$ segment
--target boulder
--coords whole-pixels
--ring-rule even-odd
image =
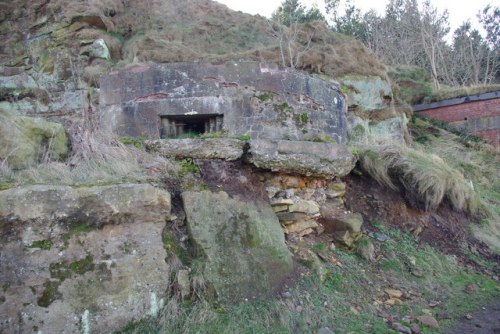
[[[257,167],[274,171],[299,174],[309,176],[332,178],[336,176],[341,177],[346,175],[354,168],[356,160],[350,149],[343,145],[325,142],[290,141],[280,140],[251,140],[248,161]]]
[[[241,158],[244,152],[245,142],[238,139],[228,138],[212,138],[202,139],[197,138],[193,139],[169,139],[146,141],[146,149],[157,152],[166,157],[181,158],[212,159],[221,159],[231,161]]]
[[[0,292],[0,312],[2,319],[0,323],[0,332],[13,333],[26,333],[35,330],[45,333],[80,333],[85,328],[87,333],[98,333],[111,332],[133,321],[138,321],[149,315],[156,315],[162,306],[172,269],[165,260],[169,256],[163,244],[162,234],[170,209],[170,195],[164,191],[156,189],[149,185],[131,185],[125,185],[74,189],[69,187],[36,186],[6,190],[0,192],[0,278],[4,288]]]
[[[327,232],[331,232],[335,240],[348,247],[352,247],[355,241],[359,240],[362,236],[361,229],[363,222],[363,218],[361,214],[357,213],[345,212],[339,211],[329,206],[321,207],[321,217],[320,221],[325,227]]]
[[[49,122],[41,118],[17,116],[0,109],[0,162],[6,161],[9,167],[13,169],[20,169],[32,166],[44,159],[56,160],[60,160],[66,157],[69,151],[68,144],[68,138],[62,125],[57,123]]]
[[[204,277],[213,288],[220,301],[225,302],[239,302],[247,299],[264,296],[276,290],[285,278],[293,270],[292,257],[285,244],[284,235],[277,218],[269,204],[262,202],[241,201],[235,198],[231,198],[224,192],[213,193],[208,191],[181,193],[190,237],[198,252],[205,260]]]

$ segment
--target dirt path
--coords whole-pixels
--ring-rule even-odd
[[[465,316],[452,328],[448,329],[443,333],[448,334],[500,334],[500,301],[495,302],[495,303],[484,306],[482,310],[469,314],[473,317],[469,320]]]

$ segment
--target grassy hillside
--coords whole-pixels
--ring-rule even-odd
[[[225,6],[209,0],[166,1],[152,0],[128,1],[114,0],[81,2],[56,0],[48,2],[38,1],[34,3],[23,0],[16,3],[1,3],[5,18],[0,23],[1,30],[0,39],[5,42],[5,47],[0,50],[0,65],[23,66],[28,64],[47,73],[61,72],[65,67],[74,75],[81,66],[84,73],[79,74],[90,84],[95,85],[99,76],[115,66],[125,66],[133,62],[149,61],[164,62],[195,61],[252,60],[273,62],[313,71],[318,71],[334,77],[352,73],[386,76],[385,67],[355,39],[331,32],[325,24],[318,22],[309,23],[290,28],[283,27],[265,18],[232,11]],[[89,48],[92,41],[100,38],[104,39],[110,50],[111,59],[106,61],[89,57]]]

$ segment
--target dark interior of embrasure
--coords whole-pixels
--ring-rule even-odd
[[[160,138],[166,138],[193,137],[208,133],[219,132],[222,130],[223,116],[216,114],[205,114],[201,115],[176,115],[162,116],[161,121]]]

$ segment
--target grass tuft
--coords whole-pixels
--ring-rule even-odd
[[[475,213],[478,208],[478,202],[473,188],[460,172],[451,167],[436,155],[422,152],[415,149],[391,146],[371,148],[360,151],[360,159],[361,167],[379,183],[395,190],[402,188],[414,199],[421,204],[427,210],[436,209],[446,198],[455,209]]]

